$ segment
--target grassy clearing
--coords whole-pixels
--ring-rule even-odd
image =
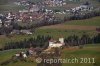
[[[26,63],[24,62],[18,62],[16,63],[11,63],[8,65],[6,66],[37,66],[37,64],[33,62]]]
[[[46,26],[44,26],[39,29],[60,29],[64,30],[62,29],[71,30],[92,30],[93,31],[94,30],[95,31],[98,26],[87,26],[75,25],[69,25],[60,24],[56,25]]]
[[[78,58],[79,60],[79,62],[81,61],[80,58],[95,58],[95,65],[91,63],[73,63],[72,65],[71,63],[63,64],[63,66],[67,66],[65,65],[72,66],[99,66],[100,64],[100,56],[99,58],[100,54],[100,50],[98,49],[100,49],[100,45],[87,45],[82,49],[73,48],[75,49],[70,48],[72,49],[68,48],[63,50],[63,53],[62,58]]]
[[[1,61],[0,62],[0,63],[9,59],[11,59],[12,56],[19,51],[24,51],[21,49],[18,49],[14,50],[7,50],[2,52],[1,50],[0,53],[0,60],[3,60]]]
[[[7,60],[11,59],[11,58],[15,53],[20,52],[25,50],[21,49],[16,49],[14,50],[9,50],[1,52],[0,53],[0,63],[1,63]],[[28,66],[26,65],[32,66],[36,66],[36,63],[32,62],[27,62],[27,63],[19,61],[16,63],[14,63],[12,62],[7,65],[4,66]],[[2,61],[1,62],[1,60],[2,60]],[[1,66],[1,65],[0,64],[0,66]]]
[[[96,35],[96,32],[95,31],[91,31],[77,30],[73,30],[59,29],[39,29],[35,31],[37,32],[36,33],[40,35],[49,35],[54,37],[52,38],[57,38],[61,36],[66,37],[72,35],[76,35],[80,36],[85,33],[89,34],[91,36]]]
[[[92,18],[84,20],[79,20],[69,21],[64,24],[68,25],[77,25],[90,26],[99,26],[100,28],[100,17],[96,17]]]

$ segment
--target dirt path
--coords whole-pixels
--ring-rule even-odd
[[[86,26],[74,25],[69,25],[60,24],[56,25],[46,26],[40,27],[40,29],[65,29],[74,30],[72,29],[79,30],[97,30],[95,29],[99,26]]]

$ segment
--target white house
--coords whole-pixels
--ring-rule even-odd
[[[49,48],[55,47],[59,47],[57,48],[64,46],[65,45],[64,40],[64,38],[59,38],[59,41],[50,40],[49,43]]]
[[[73,12],[78,11],[89,11],[93,10],[93,7],[88,5],[80,5],[80,6],[73,8],[72,9]]]
[[[2,20],[0,18],[0,28],[2,25]]]

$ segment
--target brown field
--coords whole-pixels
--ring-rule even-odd
[[[59,25],[54,25],[48,26],[40,27],[40,29],[62,29],[75,30],[97,30],[95,29],[99,26],[86,26],[74,25],[70,25],[58,24]]]

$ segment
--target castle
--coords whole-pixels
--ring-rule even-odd
[[[49,48],[56,47],[61,47],[65,45],[64,40],[64,38],[59,38],[59,41],[56,41],[51,39],[49,42]]]

